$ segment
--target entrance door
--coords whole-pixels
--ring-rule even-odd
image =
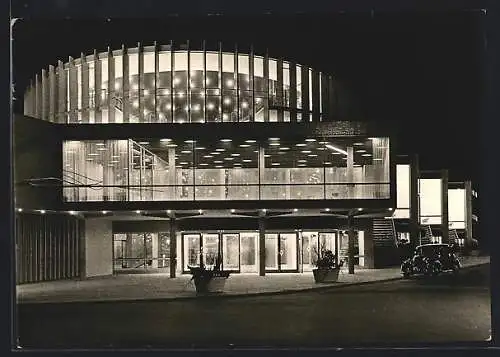
[[[184,270],[187,271],[189,270],[189,266],[194,267],[200,267],[201,239],[201,234],[186,234],[182,236],[184,252],[183,251],[184,259]]]
[[[217,258],[219,254],[219,234],[210,234],[204,233],[203,236],[203,263],[207,269],[213,269],[216,263]]]
[[[235,271],[239,272],[240,260],[240,249],[239,234],[222,234],[222,246],[223,268],[224,270]]]
[[[240,272],[258,273],[259,252],[258,237],[259,237],[258,233],[245,233],[241,232],[240,235],[240,243],[241,247],[240,258]]]
[[[320,253],[323,254],[325,250],[326,251],[328,250],[332,252],[337,258],[337,264],[338,262],[338,254],[336,240],[337,234],[333,232],[326,232],[324,233],[319,233],[319,241]]]
[[[297,270],[297,237],[296,233],[280,233],[279,236],[279,270]]]
[[[278,234],[265,234],[265,266],[266,270],[278,270]]]
[[[318,240],[318,232],[302,232],[302,263],[303,271],[311,271],[315,266],[317,260]]]

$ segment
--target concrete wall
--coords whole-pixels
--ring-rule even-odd
[[[109,275],[113,274],[112,263],[113,248],[112,231],[112,222],[113,221],[99,218],[90,218],[85,220],[85,244],[86,272],[85,277]]]

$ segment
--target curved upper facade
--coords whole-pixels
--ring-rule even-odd
[[[173,50],[173,45],[126,48],[94,54],[75,59],[70,58],[67,63],[59,62],[57,66],[52,66],[38,74],[26,91],[24,97],[24,114],[56,123],[189,123],[212,122],[244,122],[321,121],[333,116],[335,101],[333,77],[293,62],[246,53],[199,50]]]

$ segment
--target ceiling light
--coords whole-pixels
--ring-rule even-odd
[[[136,210],[136,213],[139,214],[142,212],[140,210]]]
[[[201,209],[199,209],[198,212],[199,214],[203,214],[203,210]]]
[[[215,107],[216,106],[212,103],[208,103],[207,106],[207,107],[209,110],[213,110]]]
[[[181,162],[178,164],[182,165],[186,165],[189,163],[187,162]]]
[[[139,102],[137,101],[133,101],[133,106],[134,108],[138,108],[139,106]]]
[[[242,144],[238,146],[245,148],[248,147],[252,146],[248,144]]]
[[[173,144],[168,144],[167,147],[173,148],[177,147],[177,144],[175,144],[171,143]]]
[[[104,210],[103,209],[102,214],[106,214],[109,212]]]
[[[223,148],[218,148],[217,147],[216,152],[222,152],[226,150]]]
[[[280,140],[280,138],[269,138],[269,140]]]
[[[298,167],[306,167],[306,164],[298,164]]]
[[[195,150],[204,150],[207,148],[203,147],[196,147]]]
[[[195,140],[186,140],[183,142],[188,143],[195,143]]]
[[[371,154],[367,153],[366,154],[362,154],[363,157],[368,157],[373,156]]]
[[[290,148],[288,147],[281,147],[280,150],[290,150]]]
[[[267,209],[262,209],[262,213],[263,211],[265,214],[266,210]]]
[[[97,146],[105,146],[105,143],[104,143],[98,142],[100,143],[96,143]]]
[[[230,104],[231,103],[231,99],[226,97],[224,100],[224,104]]]
[[[218,165],[214,167],[218,168],[223,168],[223,166],[221,165]]]
[[[236,157],[241,155],[238,153],[232,153],[231,156],[235,156]]]
[[[185,154],[189,154],[193,151],[188,150],[184,150],[182,151],[181,152],[181,153]]]
[[[77,213],[74,211],[69,211],[69,214],[74,215]]]
[[[138,143],[138,144],[145,145],[149,145],[149,142],[145,141],[141,141],[139,142]]]
[[[293,211],[296,212],[299,210],[296,208],[294,208]]]
[[[22,212],[24,210],[22,208],[18,208],[17,210],[18,212]]]
[[[247,140],[244,142],[249,143],[254,143],[257,141],[255,140]]]
[[[272,163],[273,166],[280,166],[280,163]]]
[[[108,149],[104,147],[100,147],[96,149],[99,151],[105,151]]]
[[[307,160],[300,159],[302,160],[299,160],[296,162],[303,163],[307,162]]]
[[[231,213],[234,213],[235,211],[235,209],[231,209]]]
[[[358,211],[362,211],[364,209],[362,208],[358,208]]]
[[[301,147],[306,146],[306,144],[304,143],[299,143],[297,144],[296,145],[296,146]]]
[[[272,156],[267,154],[263,156],[266,158],[268,158]]]
[[[202,157],[207,158],[213,158],[213,155],[205,155]]]
[[[163,138],[165,139],[160,139],[160,142],[168,142],[172,140],[168,138]]]
[[[231,160],[235,160],[234,159],[233,157],[227,157],[225,158],[223,159],[225,160],[229,160],[227,161]]]
[[[224,162],[220,160],[216,160],[216,161],[213,162],[215,163],[222,163]]]
[[[306,153],[307,154],[312,152],[309,150],[304,150],[300,152],[302,153]]]
[[[234,85],[234,81],[230,79],[226,81],[226,86],[231,87]]]
[[[248,109],[248,103],[246,102],[242,102],[241,104],[242,108],[246,109],[247,107]]]
[[[329,162],[324,162],[325,165],[330,165],[333,163]]]
[[[230,142],[233,140],[231,139],[222,139],[219,141],[224,142]]]
[[[328,148],[336,151],[345,155],[349,154],[347,152],[347,151],[340,149],[332,145],[328,144],[326,145],[324,145]]]
[[[208,164],[206,163],[201,163],[198,165],[203,166],[208,166]]]
[[[319,144],[327,144],[330,142],[324,141],[320,141]]]
[[[373,161],[383,161],[383,159],[381,158],[374,158]]]
[[[169,214],[171,213],[171,210],[168,210],[166,211],[168,215]]]
[[[362,149],[358,150],[355,151],[358,153],[366,153],[366,150]]]
[[[278,142],[273,142],[268,145],[272,146],[280,146],[280,143]]]
[[[44,210],[40,210],[41,215],[42,214],[45,214],[47,212]]]
[[[312,157],[316,157],[319,155],[315,154],[310,154],[307,156]]]
[[[304,140],[307,142],[314,142],[317,140],[313,138],[309,138]]]
[[[331,210],[328,208],[326,208],[325,211],[328,212]]]
[[[252,160],[250,159],[244,159],[241,161],[245,162],[249,163],[247,162],[252,162]]]
[[[362,146],[365,144],[358,142],[356,143],[355,143],[352,145],[358,146]]]

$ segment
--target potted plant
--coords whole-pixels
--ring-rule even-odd
[[[317,268],[313,269],[313,273],[314,277],[316,283],[330,283],[337,282],[340,269],[340,267],[337,263],[336,257],[331,250],[324,250],[315,263]]]
[[[206,269],[205,265],[201,264],[200,267],[189,267],[192,276],[191,280],[194,281],[195,286],[197,294],[219,293],[223,292],[226,280],[227,280],[230,274],[229,272],[221,270],[220,267],[222,262],[219,255],[213,269]]]

